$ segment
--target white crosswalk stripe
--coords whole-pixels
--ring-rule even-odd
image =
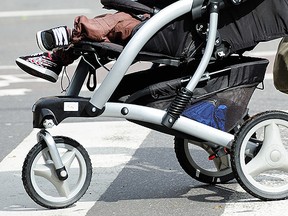
[[[37,78],[27,74],[23,73],[24,74],[16,74],[4,75],[0,75],[0,88],[2,87],[6,87],[11,85],[12,84],[19,83],[23,83],[40,82],[46,82],[43,79]]]
[[[31,92],[31,89],[25,88],[9,88],[1,89],[1,88],[5,87],[9,87],[11,84],[20,83],[42,82],[45,81],[42,79],[33,77],[27,74],[23,74],[16,74],[4,75],[0,75],[0,93],[0,97],[5,96],[11,96],[24,95],[29,92]]]
[[[224,213],[220,216],[275,216],[284,215],[287,210],[288,201],[286,200],[277,201],[269,202],[259,201],[259,200],[255,198],[250,198],[252,197],[247,194],[246,193],[247,197],[240,199],[236,196],[232,196],[230,201],[226,204]],[[237,191],[242,192],[245,194],[244,190],[242,189],[240,185],[236,188]]]
[[[113,121],[109,122],[64,123],[50,130],[52,135],[59,135],[71,137],[76,140],[84,146],[90,154],[93,167],[93,174],[91,184],[88,190],[82,199],[76,203],[76,205],[70,208],[57,210],[57,215],[61,215],[78,216],[85,215],[88,211],[105,191],[131,158],[135,151],[141,144],[148,134],[150,130],[125,121]],[[46,216],[55,215],[55,211],[48,211],[34,203],[28,196],[24,190],[21,179],[21,171],[23,162],[27,153],[36,142],[36,134],[38,130],[34,129],[28,137],[0,163],[0,189],[1,193],[0,200],[0,215],[11,216],[16,215],[39,216],[45,214]],[[122,151],[116,151],[120,149]]]
[[[0,90],[0,97],[3,96],[11,96],[20,95],[24,95],[28,92],[31,92],[31,89],[21,88],[17,89],[10,89]]]

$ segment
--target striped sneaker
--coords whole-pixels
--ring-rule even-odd
[[[36,36],[36,40],[39,48],[44,52],[48,51],[52,51],[55,48],[63,47],[67,47],[70,43],[71,36],[71,30],[69,29],[65,26],[61,26],[59,27],[53,28],[48,30],[40,31],[37,32]]]
[[[43,53],[35,54],[33,55],[20,57],[16,59],[16,63],[21,69],[30,74],[34,76],[42,78],[51,82],[56,82],[58,78],[58,75],[61,73],[63,66],[62,62],[57,59],[58,58],[53,58],[53,54],[47,53],[49,52],[45,52]]]

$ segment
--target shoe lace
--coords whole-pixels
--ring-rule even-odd
[[[53,32],[55,37],[55,42],[57,46],[69,45],[68,44],[69,42],[67,32],[65,28],[63,27],[58,28],[52,29]]]

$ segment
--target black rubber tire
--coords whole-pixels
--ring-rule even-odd
[[[85,148],[76,141],[67,137],[57,136],[53,137],[58,149],[60,147],[64,149],[71,149],[75,150],[75,157],[77,162],[82,161],[83,170],[81,170],[79,175],[85,174],[85,175],[79,184],[79,189],[75,193],[75,195],[73,191],[73,197],[64,198],[64,200],[58,201],[58,197],[51,201],[40,195],[40,194],[36,191],[40,189],[35,189],[36,179],[37,178],[33,179],[33,168],[35,159],[45,152],[49,154],[48,148],[46,144],[43,140],[36,144],[30,151],[26,157],[22,169],[22,181],[25,189],[29,196],[38,204],[46,208],[54,209],[65,208],[70,206],[79,200],[86,192],[90,184],[92,175],[92,166],[90,158]],[[52,163],[53,168],[49,168],[52,174],[54,166]],[[67,170],[68,174],[68,179],[64,181],[69,181],[69,170]]]
[[[259,129],[268,125],[269,121],[278,122],[277,126],[282,125],[281,121],[283,122],[287,122],[286,128],[288,124],[288,115],[286,112],[278,111],[268,111],[266,112],[260,113],[252,117],[247,121],[243,125],[237,133],[236,133],[234,142],[231,149],[231,164],[235,177],[244,190],[255,197],[265,201],[288,199],[288,183],[285,191],[277,191],[276,189],[270,188],[266,190],[266,186],[262,187],[260,183],[254,182],[254,177],[247,177],[244,170],[245,169],[243,163],[245,166],[254,159],[256,155],[260,152],[262,147],[261,144],[265,140],[256,134],[257,128]],[[260,143],[259,145],[253,153],[251,158],[247,158],[247,153],[246,142],[248,146],[248,143],[247,139],[249,139],[249,142]],[[241,151],[244,155],[241,160]],[[271,176],[275,173],[271,172]],[[267,179],[264,183],[267,184]],[[265,175],[263,178],[265,181]],[[277,175],[277,173],[274,174]]]
[[[194,179],[195,179],[201,182],[210,184],[225,183],[233,179],[234,179],[234,175],[230,166],[224,170],[220,171],[215,170],[208,170],[198,163],[196,163],[188,148],[188,146],[193,144],[192,142],[184,139],[175,137],[174,144],[174,149],[179,163],[185,172]],[[208,161],[208,152],[206,160]],[[205,151],[203,148],[201,151]],[[229,157],[227,154],[225,157]],[[230,164],[230,160],[229,158],[229,162]]]

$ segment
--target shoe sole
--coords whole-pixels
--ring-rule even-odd
[[[44,46],[42,42],[42,40],[41,35],[42,31],[38,31],[36,34],[36,38],[37,44],[41,51],[45,52],[50,51],[52,50],[47,50]]]
[[[37,77],[44,79],[51,82],[56,82],[58,78],[58,75],[50,70],[46,69],[28,62],[20,58],[17,58],[16,60],[16,64],[23,70],[29,74],[34,76]]]

